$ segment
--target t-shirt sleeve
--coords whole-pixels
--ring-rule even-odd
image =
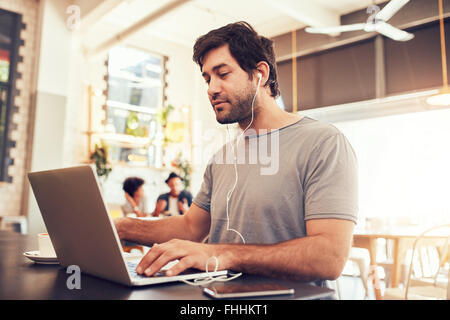
[[[357,161],[355,153],[349,142],[342,133],[337,133],[321,142],[313,151],[309,161],[304,184],[305,190],[305,220],[326,218],[352,220],[355,224],[357,221],[358,205],[358,174]]]
[[[212,166],[211,161],[206,168],[204,175],[203,180],[201,187],[199,191],[193,200],[193,204],[194,203],[201,208],[209,212],[210,212],[211,199],[212,189],[212,178],[211,174]]]

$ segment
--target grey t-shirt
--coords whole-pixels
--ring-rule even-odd
[[[297,122],[286,127],[263,134],[247,136],[241,140],[238,148],[231,152],[231,143],[224,145],[208,163],[201,188],[193,202],[211,214],[211,223],[209,237],[209,243],[244,243],[237,231],[241,234],[247,244],[271,244],[306,236],[306,220],[331,218],[349,220],[356,223],[358,207],[357,191],[357,161],[354,151],[345,136],[335,127],[329,124],[325,124],[308,117],[304,117]],[[228,204],[229,226],[227,215],[227,195],[236,183],[235,167],[237,168],[238,180]],[[237,166],[232,160],[237,155]]]

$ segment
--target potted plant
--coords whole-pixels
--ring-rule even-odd
[[[96,171],[100,181],[100,183],[103,187],[103,183],[105,182],[112,170],[111,164],[110,164],[108,156],[108,145],[102,141],[101,145],[100,146],[96,144],[95,143],[95,148],[93,153],[91,154],[90,159],[90,160],[94,161],[96,167]]]
[[[161,125],[163,132],[164,135],[163,146],[166,146],[171,142],[166,135],[166,130],[168,122],[169,116],[174,109],[175,111],[175,107],[170,104],[160,109],[159,109],[156,115],[156,118],[160,125]]]
[[[170,113],[176,108],[170,104],[158,110],[156,116],[157,121],[160,123],[163,128],[164,128],[167,126],[168,120]]]
[[[179,152],[176,157],[171,163],[171,164],[176,170],[182,179],[184,183],[185,187],[185,189],[189,189],[190,185],[191,178],[192,168],[188,160],[182,158],[182,154],[183,153]]]

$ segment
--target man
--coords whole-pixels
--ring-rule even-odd
[[[152,215],[158,217],[161,213],[172,216],[177,215],[183,215],[188,211],[190,206],[192,202],[192,196],[190,192],[186,190],[183,190],[184,186],[181,177],[172,171],[169,176],[164,182],[170,187],[170,192],[163,194],[158,197],[155,209]]]
[[[208,85],[208,95],[218,122],[225,124],[237,122],[242,130],[249,129],[256,133],[241,140],[241,147],[249,148],[253,141],[278,135],[272,144],[277,151],[271,157],[279,162],[278,171],[271,175],[261,175],[262,164],[210,161],[205,171],[202,187],[186,215],[155,221],[137,221],[125,218],[116,221],[119,237],[148,244],[159,243],[144,256],[137,268],[137,273],[151,276],[171,260],[179,259],[178,263],[167,271],[167,275],[175,275],[190,267],[206,270],[206,263],[211,271],[214,267],[211,257],[218,258],[218,270],[225,269],[246,273],[310,281],[322,286],[325,279],[336,279],[342,271],[348,256],[357,212],[357,175],[355,154],[344,136],[334,126],[322,124],[317,121],[281,110],[274,100],[279,95],[274,55],[271,41],[258,35],[247,23],[239,22],[212,31],[198,39],[194,47],[194,60],[199,64],[203,76]],[[200,243],[207,235],[208,243]],[[240,145],[235,140],[230,145]]]

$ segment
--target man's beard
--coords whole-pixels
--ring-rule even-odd
[[[231,102],[230,100],[227,100],[230,105],[229,112],[221,117],[221,115],[224,111],[220,113],[216,113],[216,120],[221,124],[229,124],[237,122],[239,123],[251,118],[252,114],[252,103],[256,90],[246,90],[243,94],[235,97],[235,102]]]

